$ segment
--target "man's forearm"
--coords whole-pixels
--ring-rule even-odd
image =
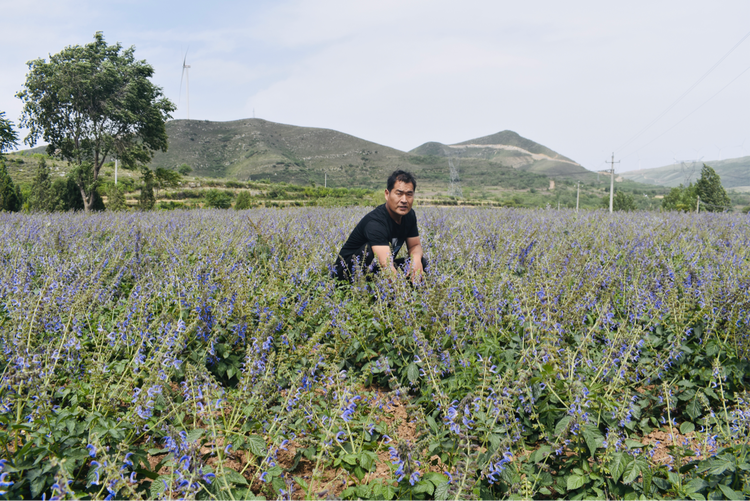
[[[413,247],[413,248],[409,250],[409,254],[412,261],[412,262],[416,261],[420,261],[420,263],[423,256],[423,251],[421,245],[418,245]]]

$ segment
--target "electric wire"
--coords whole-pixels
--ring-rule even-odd
[[[685,120],[700,109],[733,83],[748,71],[750,70],[750,66],[749,66],[733,79],[708,99],[669,128],[647,143],[641,146],[637,149],[621,157],[621,160],[627,158],[643,148],[651,144],[655,141],[663,136]]]
[[[640,131],[615,150],[617,152],[623,149],[644,133],[674,107],[707,77],[711,73],[735,50],[750,36],[750,32],[749,32],[738,42],[708,70],[690,87],[671,104],[667,108]]]

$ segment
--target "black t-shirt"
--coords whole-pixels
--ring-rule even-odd
[[[367,247],[387,245],[391,246],[393,258],[397,255],[406,239],[419,236],[417,225],[417,219],[414,210],[401,217],[401,223],[396,223],[390,216],[384,204],[379,206],[362,218],[350,235],[337,257],[337,262],[342,259],[348,263],[354,255],[363,256]]]

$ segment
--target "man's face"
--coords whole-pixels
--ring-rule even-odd
[[[412,183],[406,183],[402,181],[396,181],[392,190],[385,190],[385,194],[386,206],[391,213],[401,216],[408,214],[412,207],[414,196],[414,188]]]

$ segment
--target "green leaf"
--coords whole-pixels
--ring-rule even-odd
[[[431,482],[436,486],[443,483],[443,482],[447,481],[447,477],[443,474],[436,472],[429,472],[424,475],[423,479]]]
[[[353,466],[357,464],[357,456],[353,454],[346,454],[341,458],[343,462],[344,462]]]
[[[171,483],[172,479],[171,475],[161,475],[155,480],[151,482],[150,490],[150,496],[152,499],[156,499],[167,489],[167,485]]]
[[[686,421],[680,425],[680,431],[683,435],[687,435],[687,434],[692,432],[695,430],[695,426],[692,422]]]
[[[538,463],[542,461],[551,453],[552,449],[549,445],[542,446],[533,453],[530,458],[532,463]]]
[[[267,451],[265,441],[263,438],[257,435],[251,435],[247,437],[246,442],[250,451],[256,456],[261,457],[266,457]]]
[[[361,499],[368,499],[370,498],[371,490],[370,486],[366,484],[362,485],[360,485],[355,488],[355,492],[357,496]]]
[[[435,487],[433,483],[422,479],[419,483],[412,487],[412,492],[416,494],[417,493],[426,493],[431,495],[434,491]]]
[[[556,424],[555,428],[554,435],[557,436],[561,435],[567,428],[572,419],[572,416],[566,415]]]
[[[362,451],[359,455],[359,463],[362,468],[369,471],[373,469],[376,457],[375,454],[369,451]]]
[[[571,474],[566,478],[567,484],[567,490],[569,491],[577,489],[583,486],[586,482],[585,477],[575,474]]]
[[[598,427],[588,424],[590,425],[584,425],[582,429],[582,433],[586,443],[589,449],[591,456],[594,456],[597,448],[602,446],[604,441],[604,437],[598,428]]]
[[[685,484],[685,488],[689,491],[694,492],[698,492],[709,486],[707,482],[700,478],[696,478]]]
[[[245,485],[249,485],[247,481],[241,474],[234,470],[228,468],[224,470],[224,474],[219,478],[223,477],[228,483],[234,484]]]
[[[363,480],[366,474],[365,470],[363,470],[360,466],[356,466],[354,469],[354,474],[357,478],[359,481]]]
[[[617,452],[612,455],[612,459],[609,464],[609,468],[614,482],[618,482],[624,473],[627,467],[632,460],[632,459],[629,455],[622,452]]]
[[[723,474],[726,470],[734,471],[735,467],[733,463],[724,459],[719,458],[711,461],[708,466],[700,469],[706,471],[712,475],[719,475]]]
[[[389,485],[385,485],[379,482],[372,486],[372,495],[374,498],[378,498],[378,496],[382,496],[386,501],[390,501],[396,493],[395,489]],[[446,481],[445,488],[445,498],[441,499],[437,499],[437,492],[435,495],[435,501],[446,501],[448,494],[448,484]]]
[[[686,414],[693,420],[695,420],[701,415],[702,409],[697,397],[695,399],[689,402],[686,407]]]
[[[636,480],[642,473],[644,466],[648,469],[648,465],[644,461],[640,459],[636,459],[627,466],[623,475],[623,482],[626,484],[630,484]]]
[[[427,416],[426,419],[432,431],[437,434],[439,430],[439,429],[433,417],[431,416]]]
[[[624,443],[627,447],[632,449],[635,448],[641,448],[645,446],[640,442],[630,439],[626,439]]]
[[[447,500],[448,496],[449,484],[447,480],[445,482],[437,484],[435,488],[434,495],[434,499],[437,501],[442,501]]]
[[[746,497],[741,493],[738,492],[723,484],[719,483],[718,486],[726,498],[732,500],[742,500]]]
[[[197,442],[202,436],[204,432],[202,429],[194,429],[187,434],[187,438],[186,441],[190,443],[195,442]]]
[[[419,377],[419,370],[418,366],[414,363],[412,361],[407,368],[407,376],[409,380],[411,383],[415,383],[418,381]]]

